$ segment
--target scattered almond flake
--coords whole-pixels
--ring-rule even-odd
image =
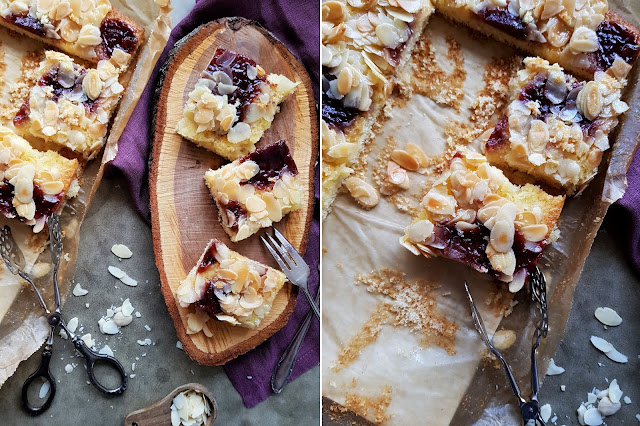
[[[140,312],[136,311],[135,313],[135,317],[138,318],[140,318],[142,316]]]
[[[595,310],[594,316],[602,323],[607,326],[617,326],[622,323],[622,319],[616,311],[610,308],[606,307],[600,307]]]
[[[70,364],[66,364],[65,367],[66,374],[67,373],[71,373],[73,371],[74,367]]]
[[[127,316],[131,316],[134,310],[133,306],[132,306],[130,301],[128,297],[127,299],[125,299],[122,305],[122,311],[123,315]]]
[[[130,377],[131,378],[135,378],[136,376],[136,374],[130,374],[129,378]]]
[[[107,345],[105,345],[101,350],[100,348],[99,354],[111,356],[115,355],[114,354],[111,348]]]
[[[608,390],[608,396],[612,402],[616,403],[619,402],[623,394],[617,382],[617,379],[614,379],[610,384]]]
[[[555,359],[551,358],[549,364],[546,374],[548,376],[558,375],[564,373],[566,370],[562,367],[556,365],[554,360]]]
[[[640,422],[640,414],[636,414],[636,416],[635,416],[638,421]]]
[[[77,283],[72,291],[73,295],[78,297],[83,296],[88,294],[88,291],[82,288],[80,284],[81,283]]]
[[[75,333],[76,330],[78,325],[78,318],[74,317],[67,323],[66,324],[67,329],[72,333]],[[60,336],[65,339],[69,338],[68,337],[67,334],[65,330],[61,328],[60,332]]]
[[[604,364],[600,362],[598,362],[598,364],[600,367],[604,367]]]
[[[41,387],[39,391],[39,398],[42,399],[49,393],[50,387],[50,382],[48,381],[44,381],[46,382],[43,382]]]
[[[623,400],[624,400],[625,404],[631,404],[632,401],[631,400],[629,396],[625,396]]]
[[[136,362],[132,363],[132,368],[131,366],[132,371],[135,371],[136,363],[134,363]]]
[[[81,338],[88,348],[93,348],[95,344],[95,340],[93,339],[92,338],[91,334],[86,334],[81,337]]]
[[[90,304],[88,303],[86,303],[85,306],[87,308],[89,308]]]
[[[550,404],[546,404],[540,407],[540,414],[545,423],[548,421],[552,414],[552,410]]]
[[[115,313],[114,309],[109,308],[106,312],[106,318],[113,318],[113,317]]]
[[[183,350],[183,346],[181,342],[179,341],[176,342],[176,347],[181,350]]]
[[[70,261],[70,255],[68,252],[64,254],[63,257],[66,261]]]
[[[610,398],[605,396],[598,401],[597,409],[603,417],[609,416],[613,415],[619,411],[621,407],[621,402],[612,402]]]
[[[116,244],[111,247],[111,249],[112,253],[118,257],[122,259],[128,259],[132,257],[132,253],[130,249],[126,246],[122,244]]]
[[[614,348],[610,351],[605,353],[608,358],[618,363],[627,363],[628,361],[628,357],[618,351]]]
[[[133,287],[137,286],[138,282],[127,275],[124,276],[124,277],[120,279],[123,284]]]
[[[593,345],[594,346],[599,350],[604,353],[606,353],[613,349],[613,345],[608,342],[605,340],[596,336],[591,336],[590,340]]]
[[[120,269],[116,267],[112,266],[108,266],[108,270],[111,274],[112,275],[117,278],[120,279],[125,276],[126,276],[126,273]]]
[[[565,392],[566,390],[566,385],[560,385],[560,388],[562,392]]]
[[[101,325],[99,321],[100,329],[100,331],[104,334],[113,335],[118,333],[119,331],[118,325],[111,319],[108,319],[103,321]]]
[[[147,325],[145,325],[144,328],[148,331],[150,332],[151,331],[151,327]]]
[[[152,343],[151,339],[147,338],[143,340],[137,340],[137,343],[142,346],[150,346]],[[143,356],[147,355],[145,354],[141,355]]]
[[[587,394],[587,402],[591,404],[595,403],[597,400],[597,395],[591,392]]]
[[[251,376],[247,376],[247,379],[251,380],[254,378]]]
[[[597,408],[592,407],[587,409],[584,414],[584,423],[589,426],[597,426],[602,425],[603,422],[602,417],[600,413],[597,409]]]
[[[556,424],[558,417],[559,416],[555,415],[551,418],[551,422],[554,424]]]
[[[140,355],[143,357],[146,357],[147,353],[144,353]]]

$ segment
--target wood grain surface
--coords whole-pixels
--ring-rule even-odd
[[[187,315],[195,308],[183,308],[178,305],[174,292],[198,260],[209,240],[214,237],[223,241],[233,250],[270,266],[278,267],[260,241],[257,234],[238,243],[231,243],[218,221],[217,210],[203,179],[205,172],[210,168],[217,168],[226,163],[224,159],[189,142],[176,133],[176,125],[181,118],[184,103],[218,47],[230,49],[253,59],[269,73],[283,74],[291,80],[301,82],[296,91],[281,104],[281,109],[257,146],[262,147],[284,138],[298,167],[301,182],[306,189],[306,206],[288,215],[276,226],[302,254],[305,250],[313,212],[313,167],[317,155],[318,135],[314,100],[310,80],[302,65],[278,40],[257,24],[241,18],[225,18],[199,27],[176,44],[163,68],[156,92],[153,151],[150,163],[150,181],[152,225],[156,263],[160,273],[162,292],[184,350],[190,358],[204,365],[220,365],[257,346],[285,325],[295,306],[297,290],[287,283],[277,296],[270,312],[256,329],[247,329],[216,321],[209,322],[214,337],[208,338],[201,332],[191,335],[186,334]]]

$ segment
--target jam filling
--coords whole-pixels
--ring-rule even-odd
[[[500,278],[501,273],[493,269],[486,253],[490,237],[490,230],[484,226],[481,222],[476,220],[476,228],[464,231],[456,228],[455,224],[437,223],[434,229],[435,242],[431,245],[445,248],[439,249],[442,256],[446,258],[460,262],[469,266],[480,272],[487,273],[496,278]],[[546,239],[536,243],[527,241],[520,232],[516,229],[512,248],[516,258],[516,271],[523,269],[530,271],[536,266],[546,245]]]
[[[234,223],[227,223],[227,227],[233,231],[237,233],[239,227],[238,218],[242,217],[247,215],[247,211],[238,201],[234,200],[230,200],[228,203],[222,206],[225,210],[233,215],[234,219]],[[231,217],[227,212],[227,218]]]
[[[322,91],[323,89],[322,106],[322,119],[327,123],[342,128],[349,126],[353,121],[357,117],[362,113],[359,109],[343,105],[342,101],[332,98],[328,95],[329,85],[329,81],[336,79],[336,77],[330,74],[326,68],[323,68]]]
[[[7,21],[11,23],[16,26],[41,37],[45,37],[47,35],[42,22],[33,16],[27,13],[23,14],[11,14],[4,18]]]
[[[211,316],[215,318],[215,315],[223,312],[221,308],[219,300],[215,294],[214,291],[216,287],[214,281],[207,281],[207,288],[202,299],[194,303],[195,306],[200,308],[206,312]]]
[[[504,115],[497,124],[486,143],[485,147],[487,151],[493,151],[501,149],[509,140],[508,127],[508,120],[506,115]]]
[[[218,262],[215,258],[217,251],[215,244],[211,244],[208,248],[206,253],[204,254],[203,259],[199,265],[198,264],[197,273],[200,274],[212,265]]]
[[[64,191],[56,195],[46,195],[39,186],[34,185],[33,194],[33,198],[36,208],[34,219],[39,219],[43,217],[47,217],[54,213],[58,208],[64,196]],[[7,218],[17,218],[21,221],[25,221],[25,218],[19,217],[15,208],[12,203],[14,196],[14,186],[5,179],[0,184],[0,212]]]
[[[257,174],[246,182],[242,182],[241,185],[250,184],[258,189],[265,190],[270,190],[278,179],[284,174],[288,173],[294,176],[298,174],[297,167],[284,140],[281,140],[275,143],[259,149],[252,153],[240,159],[240,163],[251,160],[258,164],[259,170]]]
[[[520,17],[512,14],[506,9],[485,9],[478,12],[478,16],[488,24],[518,39],[526,39],[527,37],[526,25]]]
[[[127,53],[132,54],[136,49],[138,45],[138,38],[135,29],[122,20],[106,18],[102,22],[100,28],[104,49],[110,58],[115,48],[119,48]]]
[[[251,102],[257,97],[260,92],[260,85],[266,81],[266,75],[258,76],[252,80],[248,77],[247,73],[249,66],[257,67],[256,62],[249,58],[226,49],[218,48],[215,53],[211,62],[207,68],[207,72],[212,73],[216,71],[222,71],[231,77],[233,85],[238,88],[228,96],[228,102],[232,104],[238,101],[239,120],[243,121],[246,109]]]
[[[87,71],[86,69],[75,70],[80,72],[75,78],[73,85],[69,87],[64,87],[60,81],[59,75],[59,66],[56,65],[47,71],[40,79],[37,83],[38,86],[48,86],[52,88],[52,100],[56,102],[63,96],[80,101],[89,113],[95,113],[97,106],[97,99],[93,100],[85,95],[82,88],[82,82]],[[16,114],[13,120],[14,125],[18,126],[27,121],[30,113],[29,99],[27,99]]]
[[[600,69],[606,70],[612,66],[616,56],[620,56],[625,62],[631,64],[637,59],[639,51],[638,41],[633,33],[627,27],[615,22],[607,20],[603,20],[596,31],[598,37],[599,47],[597,53],[595,51],[596,61]]]

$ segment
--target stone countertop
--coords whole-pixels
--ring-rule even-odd
[[[42,349],[20,365],[17,371],[0,389],[0,406],[3,412],[0,424],[59,425],[121,425],[128,413],[151,405],[182,384],[196,382],[205,386],[212,392],[218,407],[217,423],[227,425],[257,424],[272,425],[318,424],[320,416],[319,366],[315,367],[285,387],[282,393],[271,397],[252,409],[245,408],[239,395],[226,376],[222,367],[203,367],[190,360],[184,352],[176,347],[177,336],[161,294],[159,276],[155,265],[150,227],[136,214],[123,181],[104,178],[81,228],[77,270],[72,287],[77,283],[90,292],[86,296],[75,297],[70,292],[62,309],[63,317],[67,322],[73,317],[78,317],[80,334],[91,333],[99,350],[107,343],[129,374],[136,374],[129,381],[125,394],[118,397],[106,397],[89,384],[82,357],[77,356],[70,342],[56,335],[50,369],[56,380],[57,392],[52,405],[45,414],[32,419],[21,408],[20,394],[23,382],[39,366]],[[98,321],[112,305],[120,306],[127,297],[141,315],[117,334],[110,337],[99,332]],[[109,265],[117,266],[139,282],[137,287],[128,287],[110,275],[107,269]],[[134,254],[130,259],[119,260],[110,251],[112,244],[126,244]],[[70,373],[65,373],[65,365],[73,362],[78,366]],[[152,346],[140,346],[136,340],[152,339]],[[12,423],[5,423],[6,419],[13,419]],[[145,329],[147,324],[151,331]]]

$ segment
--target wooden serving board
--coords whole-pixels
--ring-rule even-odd
[[[283,74],[293,81],[301,82],[294,93],[281,104],[281,109],[259,143],[259,147],[284,139],[288,145],[299,170],[300,179],[306,190],[307,206],[286,216],[276,226],[302,254],[305,250],[313,212],[313,176],[318,144],[317,120],[311,82],[303,66],[275,37],[256,24],[242,18],[224,18],[199,27],[176,44],[163,68],[156,92],[153,151],[150,166],[150,181],[152,225],[156,263],[160,273],[162,292],[176,329],[178,337],[190,358],[204,365],[221,365],[260,344],[285,325],[295,306],[298,289],[288,284],[278,293],[270,312],[256,329],[247,329],[216,321],[209,321],[214,337],[208,338],[202,333],[186,335],[187,314],[195,308],[180,308],[174,293],[180,283],[198,260],[209,240],[215,237],[226,243],[231,249],[258,261],[277,268],[277,264],[262,245],[257,234],[238,243],[231,243],[218,221],[217,210],[203,179],[205,172],[210,168],[218,168],[228,161],[189,142],[176,133],[176,126],[182,115],[183,106],[199,77],[210,61],[217,47],[230,49],[253,59],[269,73]]]

